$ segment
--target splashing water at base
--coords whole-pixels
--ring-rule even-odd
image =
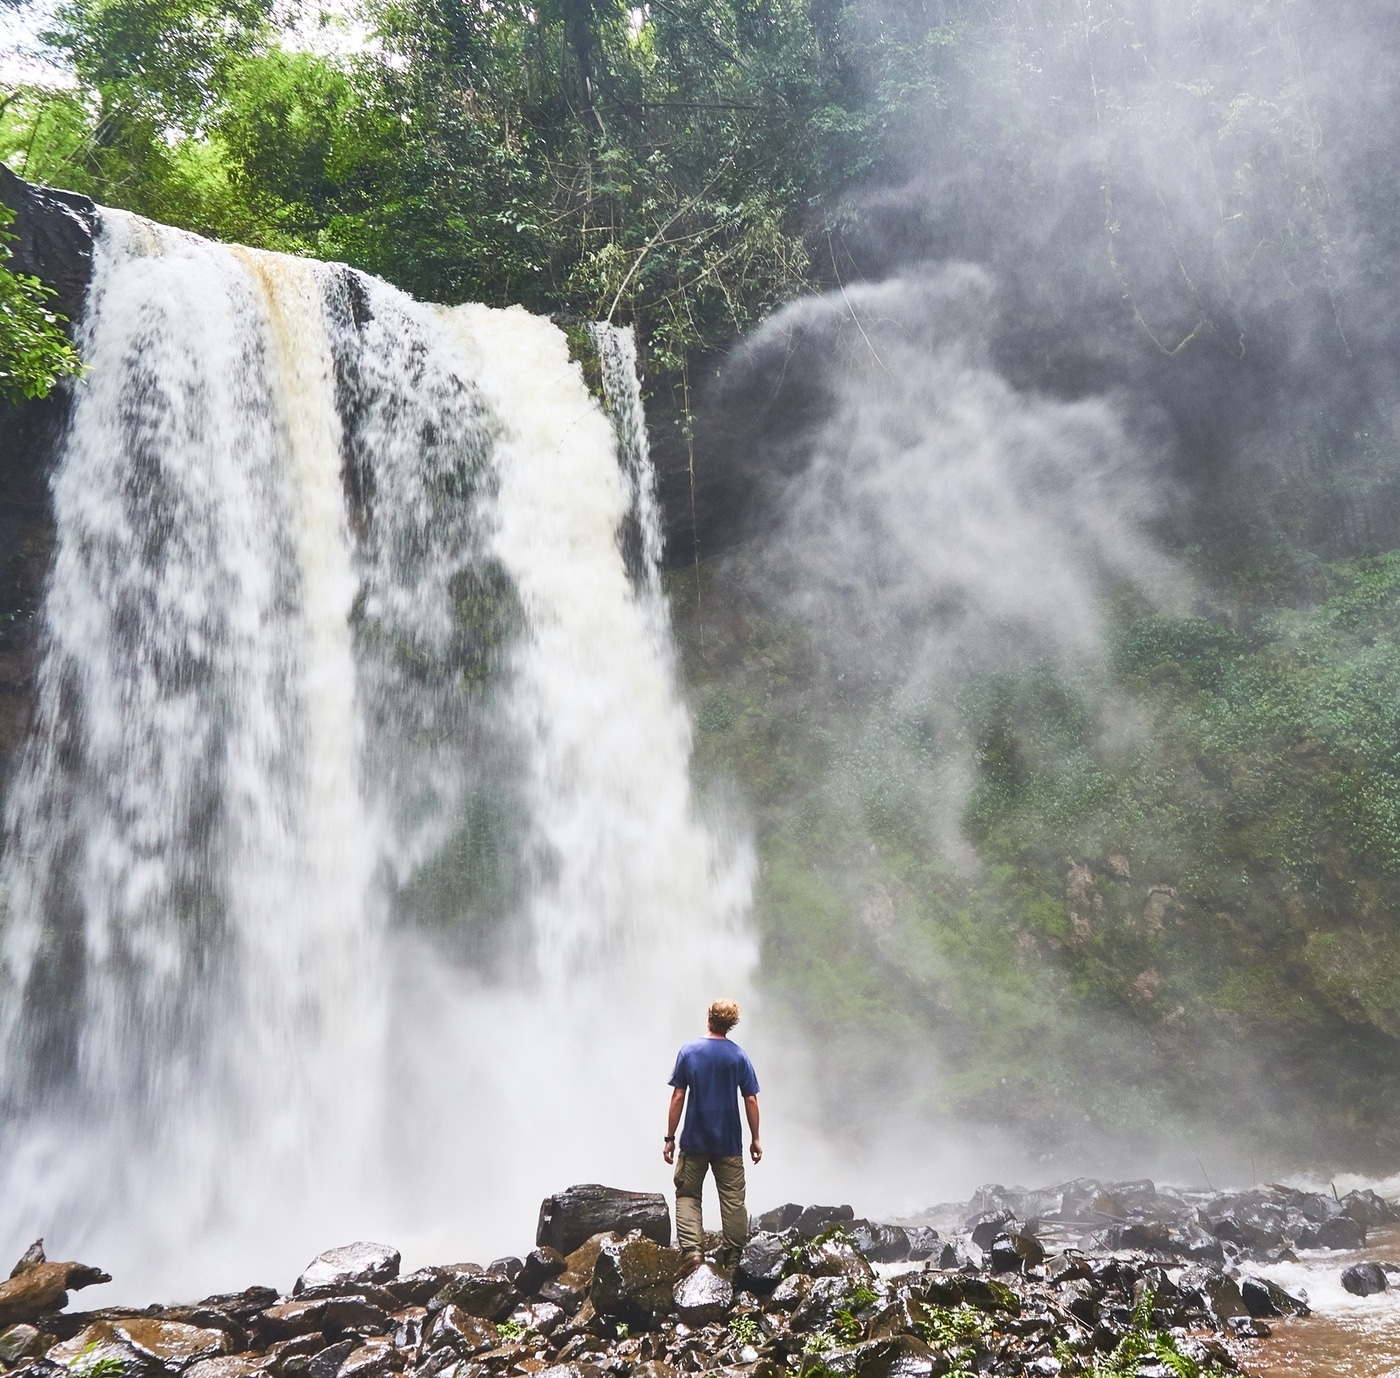
[[[251,1269],[281,1283],[317,1249],[361,1235],[458,1256],[525,1243],[539,1196],[577,1179],[663,1186],[655,1144],[670,1056],[716,992],[744,994],[756,953],[744,927],[751,868],[748,850],[697,821],[688,786],[689,741],[655,568],[660,539],[648,473],[625,455],[556,328],[519,310],[431,309],[338,268],[218,246],[108,212],[83,336],[90,365],[54,484],[57,550],[43,615],[46,639],[35,728],[6,809],[4,1063],[6,1110],[0,1249],[46,1234],[54,1251],[102,1262],[130,1298],[246,1284]],[[630,579],[618,532],[635,521],[645,564]]]

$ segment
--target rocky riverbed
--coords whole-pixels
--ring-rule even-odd
[[[758,1216],[737,1267],[722,1266],[717,1251],[696,1262],[670,1246],[670,1216],[664,1197],[593,1186],[574,1187],[543,1202],[532,1251],[482,1264],[466,1262],[402,1271],[397,1250],[365,1241],[331,1249],[314,1259],[286,1295],[264,1285],[187,1304],[69,1312],[67,1292],[110,1279],[90,1265],[48,1261],[36,1242],[0,1289],[0,1361],[18,1378],[391,1378],[671,1378],[698,1371],[740,1378],[934,1378],[942,1374],[1131,1374],[1154,1378],[1237,1371],[1281,1318],[1307,1316],[1308,1302],[1262,1274],[1308,1251],[1348,1250],[1347,1292],[1385,1290],[1394,1265],[1359,1257],[1369,1232],[1400,1219],[1392,1205],[1369,1191],[1338,1197],[1275,1186],[1228,1194],[1178,1192],[1146,1182],[1106,1184],[1082,1180],[1041,1191],[986,1186],[970,1202],[936,1207],[917,1220],[885,1224],[855,1217],[852,1207],[788,1205]]]

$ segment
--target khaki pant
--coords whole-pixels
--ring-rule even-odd
[[[676,1230],[678,1246],[684,1251],[701,1251],[703,1235],[702,1208],[702,1189],[707,1169],[712,1171],[719,1194],[725,1251],[735,1253],[742,1249],[747,1239],[748,1229],[745,1190],[745,1176],[742,1156],[692,1155],[678,1152],[674,1176],[676,1192]]]

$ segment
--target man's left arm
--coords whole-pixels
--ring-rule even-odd
[[[685,1101],[686,1091],[684,1087],[673,1088],[668,1111],[667,1132],[663,1147],[663,1159],[668,1164],[673,1164],[675,1153],[675,1138]]]
[[[763,1156],[759,1133],[760,1121],[758,1098],[756,1094],[744,1095],[743,1102],[751,1138],[750,1153],[753,1162],[757,1164]]]

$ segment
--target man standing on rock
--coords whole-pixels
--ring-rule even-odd
[[[739,1100],[741,1095],[750,1132],[750,1154],[755,1165],[763,1156],[759,1136],[758,1080],[747,1054],[727,1036],[740,1019],[739,1005],[731,999],[717,999],[708,1006],[708,1036],[685,1045],[679,1052],[669,1085],[673,1086],[662,1158],[675,1166],[677,1244],[687,1257],[699,1258],[703,1252],[702,1189],[707,1168],[713,1172],[720,1200],[724,1244],[721,1259],[728,1266],[736,1265],[748,1231]],[[676,1133],[689,1091],[689,1101],[677,1156]]]

